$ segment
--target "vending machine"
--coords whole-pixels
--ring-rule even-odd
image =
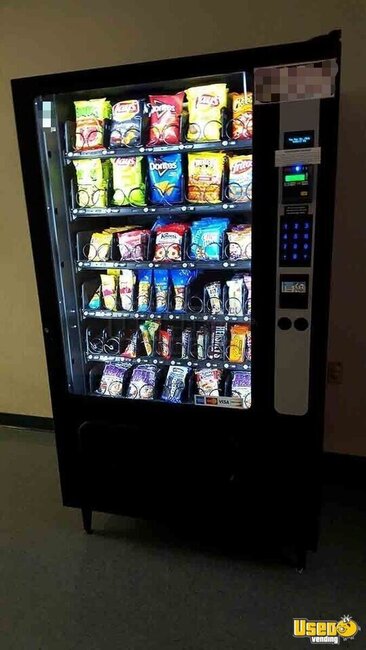
[[[207,525],[213,536],[291,545],[303,566],[307,549],[315,549],[318,536],[329,293],[336,166],[340,60],[340,31],[335,31],[307,42],[13,80],[12,84],[21,161],[39,293],[54,418],[63,504],[81,509],[85,530],[91,533],[92,511]]]

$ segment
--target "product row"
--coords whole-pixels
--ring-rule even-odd
[[[251,373],[244,371],[224,371],[214,368],[202,368],[194,371],[186,366],[171,366],[166,370],[151,364],[143,364],[135,365],[129,361],[118,363],[106,363],[100,376],[97,371],[91,373],[91,391],[100,395],[117,398],[122,397],[147,400],[160,399],[174,403],[191,402],[200,403],[195,396],[207,397],[226,396],[234,398],[232,405],[243,408],[251,408]]]
[[[183,142],[197,143],[206,142],[215,142],[225,138],[236,140],[247,140],[252,138],[252,94],[247,92],[237,93],[229,93],[226,84],[221,83],[195,87],[173,94],[163,94],[149,95],[148,99],[129,99],[117,102],[113,105],[106,98],[74,101],[76,121],[74,151],[86,151],[102,149],[106,147],[136,147],[144,144],[148,146],[165,145],[176,145]]]
[[[175,314],[207,314],[213,316],[226,315],[236,317],[251,316],[251,274],[238,274],[225,279],[212,279],[207,283],[207,276],[199,271],[188,269],[155,269],[145,268],[134,271],[130,269],[110,270],[100,275],[100,284],[94,280],[83,283],[83,309],[116,311],[145,313],[152,312],[158,315],[168,313]]]
[[[190,365],[203,361],[242,364],[251,362],[251,331],[249,325],[206,324],[200,325],[193,324],[181,327],[177,324],[163,324],[154,320],[147,320],[138,325],[132,321],[126,328],[111,334],[108,329],[99,330],[94,328],[87,328],[86,335],[87,355],[103,355],[125,359],[137,359],[143,357],[153,357],[158,360],[178,362],[183,359],[192,362]]]
[[[231,224],[227,218],[210,217],[188,223],[176,223],[169,219],[160,217],[155,223],[151,229],[133,226],[124,226],[106,229],[100,232],[91,232],[78,233],[78,257],[92,262],[103,262],[111,260],[139,262],[143,261],[164,262],[177,262],[187,260],[205,260],[210,261],[227,260],[238,261],[251,259],[251,226],[247,224]]]
[[[186,154],[153,154],[145,157],[141,156],[118,157],[110,160],[92,159],[79,159],[73,161],[76,171],[76,187],[75,199],[77,206],[85,208],[90,207],[125,206],[142,207],[148,204],[171,206],[187,202],[191,204],[216,204],[225,201],[247,203],[252,200],[252,155],[227,155],[223,152],[199,152]]]

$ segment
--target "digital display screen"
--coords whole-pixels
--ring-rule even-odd
[[[305,181],[306,179],[306,175],[304,174],[289,174],[285,175],[285,182],[298,182]]]
[[[288,293],[305,294],[307,293],[307,289],[306,282],[302,281],[290,280],[282,280],[281,285],[281,292],[284,293]]]
[[[314,147],[314,131],[297,131],[295,132],[286,132],[284,135],[284,144],[285,148],[296,149],[294,148]]]

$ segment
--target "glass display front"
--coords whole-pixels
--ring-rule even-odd
[[[132,399],[249,409],[251,402],[251,305],[252,107],[251,79],[243,72],[228,75],[94,90],[39,99],[44,111],[51,105],[51,122],[39,126],[49,151],[44,179],[53,203],[50,223],[57,278],[70,392],[107,398]]]

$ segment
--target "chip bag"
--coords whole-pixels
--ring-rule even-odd
[[[230,201],[237,202],[248,202],[252,200],[252,155],[238,155],[234,156],[229,156],[229,182],[227,190],[227,197]]]
[[[222,124],[222,109],[227,106],[227,88],[226,84],[214,84],[210,85],[190,88],[186,91],[188,101],[189,119],[189,124],[187,136],[187,140],[193,142],[207,142],[220,140]]]
[[[190,230],[191,230],[190,259],[207,260],[219,260],[221,256],[223,236],[229,224],[229,219],[221,219],[216,217],[212,218],[208,217],[192,223]]]
[[[232,396],[238,396],[242,398],[244,408],[251,408],[251,373],[244,371],[232,371],[232,383],[231,388]]]
[[[218,369],[212,368],[203,368],[195,372],[198,394],[206,396],[219,396],[219,387],[222,375],[222,371]]]
[[[117,290],[116,275],[106,274],[101,274],[102,290],[103,301],[106,309],[108,310],[115,311],[117,310]]]
[[[111,233],[103,232],[96,232],[92,234],[92,236],[88,248],[88,254],[87,256],[89,261],[106,261],[110,256],[112,240],[113,235]]]
[[[145,196],[145,184],[143,179],[142,164],[142,156],[132,156],[130,157],[125,157],[112,159],[113,173],[113,204],[120,206],[128,205],[137,206],[142,206],[146,205]]]
[[[183,107],[184,92],[179,92],[174,95],[149,95],[150,107],[150,122],[149,145],[166,144],[178,144],[180,141],[180,117],[182,113]]]
[[[77,186],[76,201],[77,205],[84,208],[95,207],[106,207],[107,203],[107,198],[110,166],[109,161],[102,161],[99,159],[82,159],[73,161],[76,171]]]
[[[101,394],[112,397],[121,397],[123,389],[124,378],[127,371],[131,367],[130,364],[121,362],[122,363],[106,364],[104,367],[99,389],[96,391]]]
[[[228,242],[227,253],[230,260],[244,260],[251,259],[252,253],[252,248],[251,244],[252,240],[252,230],[250,225],[244,224],[235,225],[227,234]]]
[[[127,397],[131,399],[153,399],[157,374],[157,367],[152,365],[139,364],[133,371],[127,393]]]
[[[112,107],[112,120],[110,142],[110,147],[135,147],[141,144],[142,121],[143,117],[144,104],[143,100],[125,100],[117,103]]]
[[[225,158],[225,153],[218,153],[208,152],[206,153],[194,153],[188,154],[188,201],[192,203],[219,203],[221,200],[221,188]]]
[[[156,233],[156,237],[154,261],[160,262],[167,261],[178,261],[182,260],[182,250],[183,236],[188,229],[188,224],[180,223],[169,223],[169,224],[158,226],[155,231]]]
[[[169,154],[165,155],[148,155],[148,166],[150,186],[150,191],[149,195],[150,201],[154,204],[172,204],[181,203],[183,199],[182,184],[182,162],[180,154]]]
[[[76,125],[76,137],[75,150],[80,151],[102,149],[104,145],[104,120],[111,117],[111,103],[104,98],[98,99],[75,101]]]
[[[252,126],[252,93],[238,93],[234,92],[229,94],[232,101],[232,138],[236,140],[247,140],[252,138],[253,131]]]
[[[233,363],[244,363],[246,344],[246,336],[249,331],[249,327],[246,325],[234,325],[231,327],[230,334],[231,338],[230,342],[229,353],[229,361]]]
[[[129,231],[117,233],[119,249],[121,258],[124,261],[142,261],[146,259],[147,255],[147,249],[150,231],[145,229],[134,229]]]
[[[163,389],[162,396],[163,400],[176,403],[180,403],[182,400],[182,395],[185,388],[187,375],[188,375],[188,368],[183,366],[170,366],[166,377]]]

